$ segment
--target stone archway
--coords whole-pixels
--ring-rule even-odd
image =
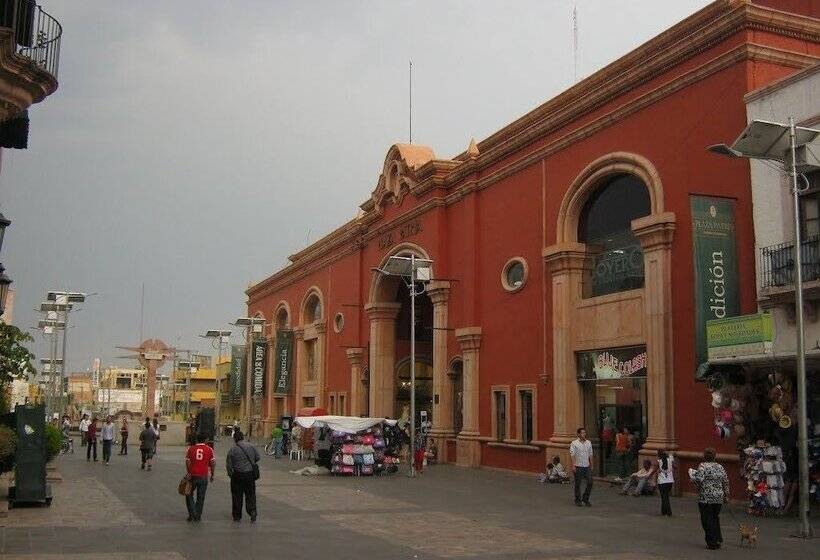
[[[324,406],[326,372],[325,363],[326,329],[327,328],[325,299],[321,290],[316,286],[311,286],[305,293],[299,306],[299,326],[293,330],[296,348],[296,386],[294,408],[296,412],[302,407],[320,407]]]
[[[664,193],[659,174],[650,161],[642,156],[624,152],[615,152],[602,157],[589,164],[574,180],[565,194],[559,209],[555,244],[543,250],[544,261],[552,280],[553,371],[554,431],[549,443],[550,450],[565,456],[568,444],[575,436],[576,429],[584,424],[581,388],[576,380],[576,353],[581,345],[619,345],[620,339],[609,334],[595,337],[606,330],[602,325],[598,328],[595,318],[617,315],[623,305],[643,313],[643,321],[632,323],[636,325],[632,340],[647,347],[647,396],[649,433],[644,445],[645,450],[676,447],[674,438],[671,297],[671,247],[675,226],[675,214],[664,211]],[[590,267],[586,246],[579,242],[578,229],[581,213],[587,200],[605,179],[617,174],[630,174],[640,179],[647,188],[650,200],[650,214],[632,221],[631,230],[643,249],[644,269],[644,288],[583,300],[584,314],[581,318],[582,288],[585,273]],[[579,341],[576,326],[583,322],[593,322],[591,339]]]

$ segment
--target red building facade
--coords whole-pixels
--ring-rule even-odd
[[[613,448],[613,432],[626,427],[633,435],[635,453],[652,454],[659,448],[674,449],[684,464],[696,460],[705,445],[717,445],[726,460],[736,460],[732,443],[715,439],[707,391],[693,376],[697,367],[695,271],[692,224],[693,199],[728,201],[734,210],[737,282],[735,288],[741,313],[755,312],[754,242],[748,165],[723,161],[707,152],[706,146],[731,138],[746,125],[744,94],[820,61],[820,3],[812,0],[719,0],[455,157],[440,160],[429,147],[396,144],[388,150],[379,181],[357,217],[290,258],[292,264],[248,289],[248,312],[268,320],[265,335],[274,347],[278,332],[293,331],[294,345],[291,390],[276,394],[271,363],[261,413],[272,421],[303,407],[323,407],[336,414],[402,417],[409,406],[409,295],[403,282],[375,271],[392,255],[414,255],[432,260],[432,278],[417,301],[417,409],[428,412],[441,459],[459,464],[536,471],[554,454],[563,455],[577,428],[585,425],[599,448],[598,475],[616,474],[627,466]]]

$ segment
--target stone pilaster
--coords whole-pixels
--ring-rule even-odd
[[[469,327],[455,330],[455,335],[461,347],[463,359],[464,408],[463,413],[463,428],[458,436],[457,449],[457,462],[459,466],[476,467],[480,466],[481,458],[479,419],[479,393],[480,387],[479,354],[482,332],[481,327]]]
[[[315,390],[316,402],[316,406],[321,407],[326,407],[326,387],[327,383],[325,351],[327,334],[327,322],[320,322],[313,325],[315,330],[316,338],[316,386]]]
[[[369,396],[370,402],[369,412],[372,417],[395,418],[395,358],[396,328],[395,322],[402,304],[395,302],[366,303],[365,310],[370,321]]]
[[[428,284],[426,291],[433,305],[433,393],[434,393],[431,434],[439,451],[439,461],[447,462],[447,451],[446,438],[453,437],[453,386],[447,375],[448,342],[448,304],[450,289],[450,281],[433,281]]]
[[[294,337],[295,355],[295,369],[294,414],[298,414],[299,409],[302,407],[302,386],[306,368],[306,361],[304,343],[304,328],[293,328]]]
[[[359,416],[363,414],[366,409],[366,405],[367,391],[362,382],[362,366],[365,349],[359,347],[355,348],[348,348],[345,353],[351,365],[350,376],[350,416]]]
[[[553,388],[554,418],[553,419],[554,431],[548,442],[548,455],[558,454],[568,464],[568,445],[576,436],[576,429],[583,425],[582,392],[576,377],[576,361],[573,344],[573,319],[576,314],[576,308],[581,299],[583,278],[588,265],[585,245],[577,243],[562,243],[546,248],[543,253],[544,261],[552,276],[553,340],[553,359],[551,380]]]
[[[671,279],[672,259],[671,247],[675,228],[675,213],[667,212],[634,220],[631,228],[643,247],[645,275],[644,302],[644,313],[647,354],[647,396],[648,432],[641,454],[654,455],[657,449],[675,449],[673,352]]]

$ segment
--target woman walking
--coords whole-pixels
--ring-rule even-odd
[[[723,541],[721,531],[719,515],[723,504],[728,502],[729,486],[727,474],[723,466],[716,462],[716,451],[712,448],[707,448],[704,452],[703,461],[697,469],[689,469],[689,475],[698,490],[698,502],[702,526],[704,531],[706,544],[708,549],[719,549]]]
[[[121,439],[121,446],[120,455],[127,455],[128,448],[127,447],[127,442],[129,431],[127,418],[123,417],[122,422],[120,429]]]
[[[674,477],[672,469],[674,459],[664,450],[658,450],[657,454],[658,458],[656,472],[657,470],[657,485],[661,499],[661,514],[665,516],[671,516],[670,494],[674,483]]]

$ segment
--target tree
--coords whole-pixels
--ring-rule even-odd
[[[0,411],[6,411],[8,404],[6,400],[8,384],[15,379],[24,379],[35,374],[36,370],[32,364],[35,357],[24,344],[35,340],[27,333],[22,331],[17,327],[0,322]]]

